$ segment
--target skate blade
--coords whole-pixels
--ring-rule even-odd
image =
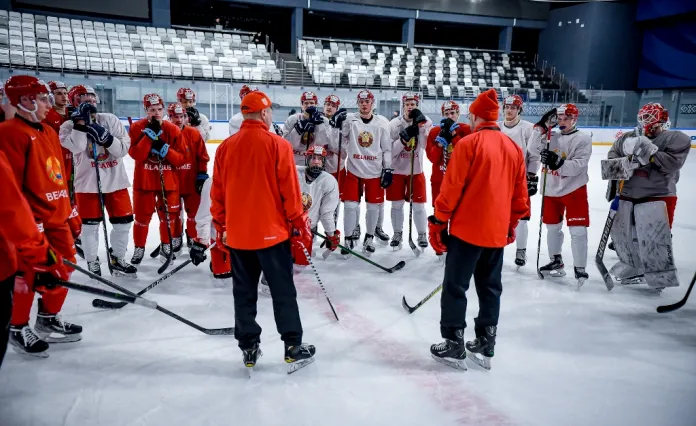
[[[467,358],[469,359],[482,368],[488,371],[491,369],[491,359],[488,357],[483,356],[479,357],[478,355],[471,352],[467,350]]]
[[[81,333],[69,335],[60,335],[60,333],[54,333],[62,337],[56,337],[52,336],[53,332],[49,332],[49,333],[37,330],[35,330],[37,335],[43,340],[48,343],[68,343],[77,342],[82,339]]]
[[[365,250],[363,250],[363,254],[367,257],[369,258],[372,254],[373,253]]]
[[[41,352],[32,353],[26,351],[22,348],[13,343],[11,343],[11,345],[14,351],[20,355],[32,358],[48,358],[49,356],[48,350]]]
[[[539,271],[544,277],[559,278],[567,276],[565,271],[559,271],[553,270],[555,271]]]
[[[584,284],[587,279],[588,278],[579,278],[577,282],[577,289],[575,289],[579,291],[580,289]]]
[[[392,251],[398,251],[402,249],[402,244],[397,245],[399,246],[392,246],[390,247],[394,250]]]
[[[137,273],[130,274],[121,272],[119,271],[113,270],[111,274],[111,275],[115,277],[119,277],[133,279],[137,279]]]
[[[389,239],[385,240],[378,239],[377,241],[381,246],[386,247],[389,243]]]
[[[315,361],[315,357],[313,357],[305,359],[288,363],[288,368],[287,373],[288,375],[293,373],[311,364]]]
[[[468,371],[467,365],[464,359],[444,358],[438,357],[431,353],[432,358],[438,362],[449,367],[463,371]]]

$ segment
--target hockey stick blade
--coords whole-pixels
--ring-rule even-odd
[[[152,258],[155,258],[159,256],[160,252],[160,245],[158,245],[150,254],[151,259]]]
[[[442,284],[429,293],[423,300],[421,300],[418,304],[413,307],[409,306],[406,301],[405,296],[402,297],[402,307],[410,314],[414,312],[429,300],[443,288]]]
[[[405,261],[401,261],[392,267],[391,268],[387,268],[377,263],[342,245],[338,244],[337,246],[342,249],[360,259],[364,261],[389,273],[392,273],[401,269],[405,266]],[[321,238],[325,240],[329,238],[313,230],[313,234],[314,234]]]
[[[416,257],[419,257],[421,253],[421,252],[412,240],[413,239],[409,239],[409,245]]]
[[[680,308],[684,306],[687,301],[696,281],[696,272],[692,279],[685,295],[680,301],[674,304],[661,306],[657,307],[657,313],[664,313],[671,312]]]
[[[404,268],[406,264],[405,261],[401,261],[397,263],[397,264],[390,268],[385,268],[386,271],[390,273],[400,270]]]
[[[405,296],[402,296],[402,306],[406,312],[407,312],[410,314],[414,312],[415,310],[415,309],[409,306],[405,298]]]

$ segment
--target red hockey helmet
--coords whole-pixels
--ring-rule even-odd
[[[259,91],[259,89],[255,86],[243,85],[240,90],[239,95],[240,99],[243,99],[248,93]]]
[[[51,91],[52,92],[53,92],[59,89],[66,89],[67,91],[67,87],[64,82],[58,81],[49,81],[48,84]]]
[[[521,110],[523,106],[523,102],[522,98],[518,95],[510,95],[504,98],[504,105],[511,105],[515,106],[519,109]]]
[[[50,88],[42,81],[35,77],[26,75],[17,75],[9,78],[5,83],[4,90],[10,104],[16,107],[20,104],[20,98],[24,96],[29,97],[32,101],[36,99],[36,97],[43,94],[50,95]]]
[[[180,88],[177,92],[176,97],[177,95],[177,101],[181,101],[183,100],[196,102],[196,95],[194,91],[192,89],[188,88]]]
[[[307,168],[316,175],[318,175],[320,171],[324,170],[326,159],[328,154],[326,148],[320,145],[312,145],[306,152],[306,160],[305,160]],[[318,167],[311,162],[315,156],[320,156],[322,163],[321,168]]]
[[[175,102],[177,103],[170,103],[167,108],[167,112],[169,117],[171,118],[175,115],[184,114],[186,114],[186,110],[181,103]]]
[[[81,96],[84,95],[89,94],[87,87],[83,85],[77,85],[71,87],[68,93],[68,99],[70,103],[71,103],[73,107],[78,107],[81,102]]]
[[[416,93],[410,92],[406,92],[402,97],[402,105],[406,103],[404,102],[411,101],[415,101],[417,106],[418,106],[420,102],[420,98],[418,94]]]
[[[357,94],[357,98],[358,102],[362,100],[370,100],[374,103],[374,96],[370,90],[364,89]]]
[[[163,101],[161,97],[157,94],[153,93],[149,94],[146,94],[143,98],[143,104],[145,109],[147,109],[151,106],[159,104],[163,106],[164,107],[165,106]]]
[[[576,105],[570,103],[568,104],[564,104],[558,107],[557,110],[557,115],[563,115],[571,119],[577,119],[579,115],[579,111]]]
[[[327,96],[325,99],[324,104],[329,104],[335,107],[335,108],[339,108],[341,103],[340,98],[337,96],[332,94],[332,95]]]
[[[302,105],[305,101],[312,100],[317,104],[318,103],[318,99],[317,95],[313,92],[304,92],[301,96],[300,102]]]
[[[639,124],[642,128],[645,135],[648,136],[653,136],[657,130],[669,128],[669,120],[668,111],[659,103],[648,103],[639,110],[637,118]]]
[[[442,105],[441,110],[443,117],[447,111],[453,110],[459,113],[460,109],[460,107],[457,102],[456,102],[452,100],[448,100],[450,101],[445,101]]]

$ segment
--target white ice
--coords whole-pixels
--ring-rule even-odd
[[[414,305],[441,282],[443,271],[430,248],[417,260],[406,244],[400,253],[379,246],[372,259],[389,267],[404,259],[407,267],[390,275],[356,258],[343,260],[334,255],[324,262],[319,255],[313,259],[341,319],[336,322],[310,270],[295,277],[306,342],[317,345],[316,362],[288,377],[282,357],[282,344],[275,329],[270,299],[260,293],[257,319],[263,328],[262,347],[265,354],[249,381],[233,336],[207,336],[158,312],[132,305],[118,311],[99,311],[91,306],[92,296],[71,291],[63,310],[64,318],[85,326],[81,343],[51,345],[49,359],[26,359],[10,349],[0,373],[0,426],[213,425],[513,425],[548,426],[595,425],[693,426],[696,422],[696,295],[679,311],[659,315],[654,308],[680,300],[696,268],[694,211],[696,207],[696,154],[691,154],[682,172],[674,230],[674,252],[682,285],[655,297],[638,288],[617,287],[609,293],[592,262],[608,210],[599,164],[609,148],[595,146],[590,167],[589,189],[591,210],[589,279],[578,293],[569,286],[571,278],[538,280],[535,272],[540,196],[533,197],[534,214],[530,223],[527,266],[515,272],[514,245],[506,249],[503,275],[504,289],[496,353],[490,373],[470,363],[467,373],[451,369],[430,359],[429,345],[439,342],[439,294],[409,317],[400,306],[402,294]],[[146,295],[163,306],[206,327],[234,326],[232,287],[216,287],[206,263],[197,268],[191,265]],[[136,292],[156,279],[159,262],[146,256],[136,281],[113,279]],[[471,287],[468,319],[471,328],[479,304]],[[146,253],[158,242],[157,220],[152,220]],[[572,256],[568,237],[562,252],[570,270]],[[76,272],[73,281],[99,285]],[[387,203],[384,229],[391,234],[389,208]],[[609,267],[617,260],[614,252],[607,250],[606,261]],[[541,262],[548,262],[544,233]],[[473,328],[468,329],[465,338],[473,339]]]

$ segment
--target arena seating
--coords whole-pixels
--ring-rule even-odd
[[[558,85],[547,78],[522,54],[459,49],[411,48],[394,45],[379,45],[367,43],[351,43],[306,39],[299,41],[298,51],[301,59],[317,84],[350,86],[387,87],[422,91],[427,96],[449,97],[454,96],[469,98],[488,88],[496,88],[505,96],[508,91],[527,92],[531,100],[540,98],[542,89],[559,89]]]
[[[265,45],[252,43],[248,35],[114,24],[95,21],[61,18],[0,10],[0,66],[54,68],[74,72],[84,72],[149,75],[154,76],[269,82],[281,81],[281,74]]]

